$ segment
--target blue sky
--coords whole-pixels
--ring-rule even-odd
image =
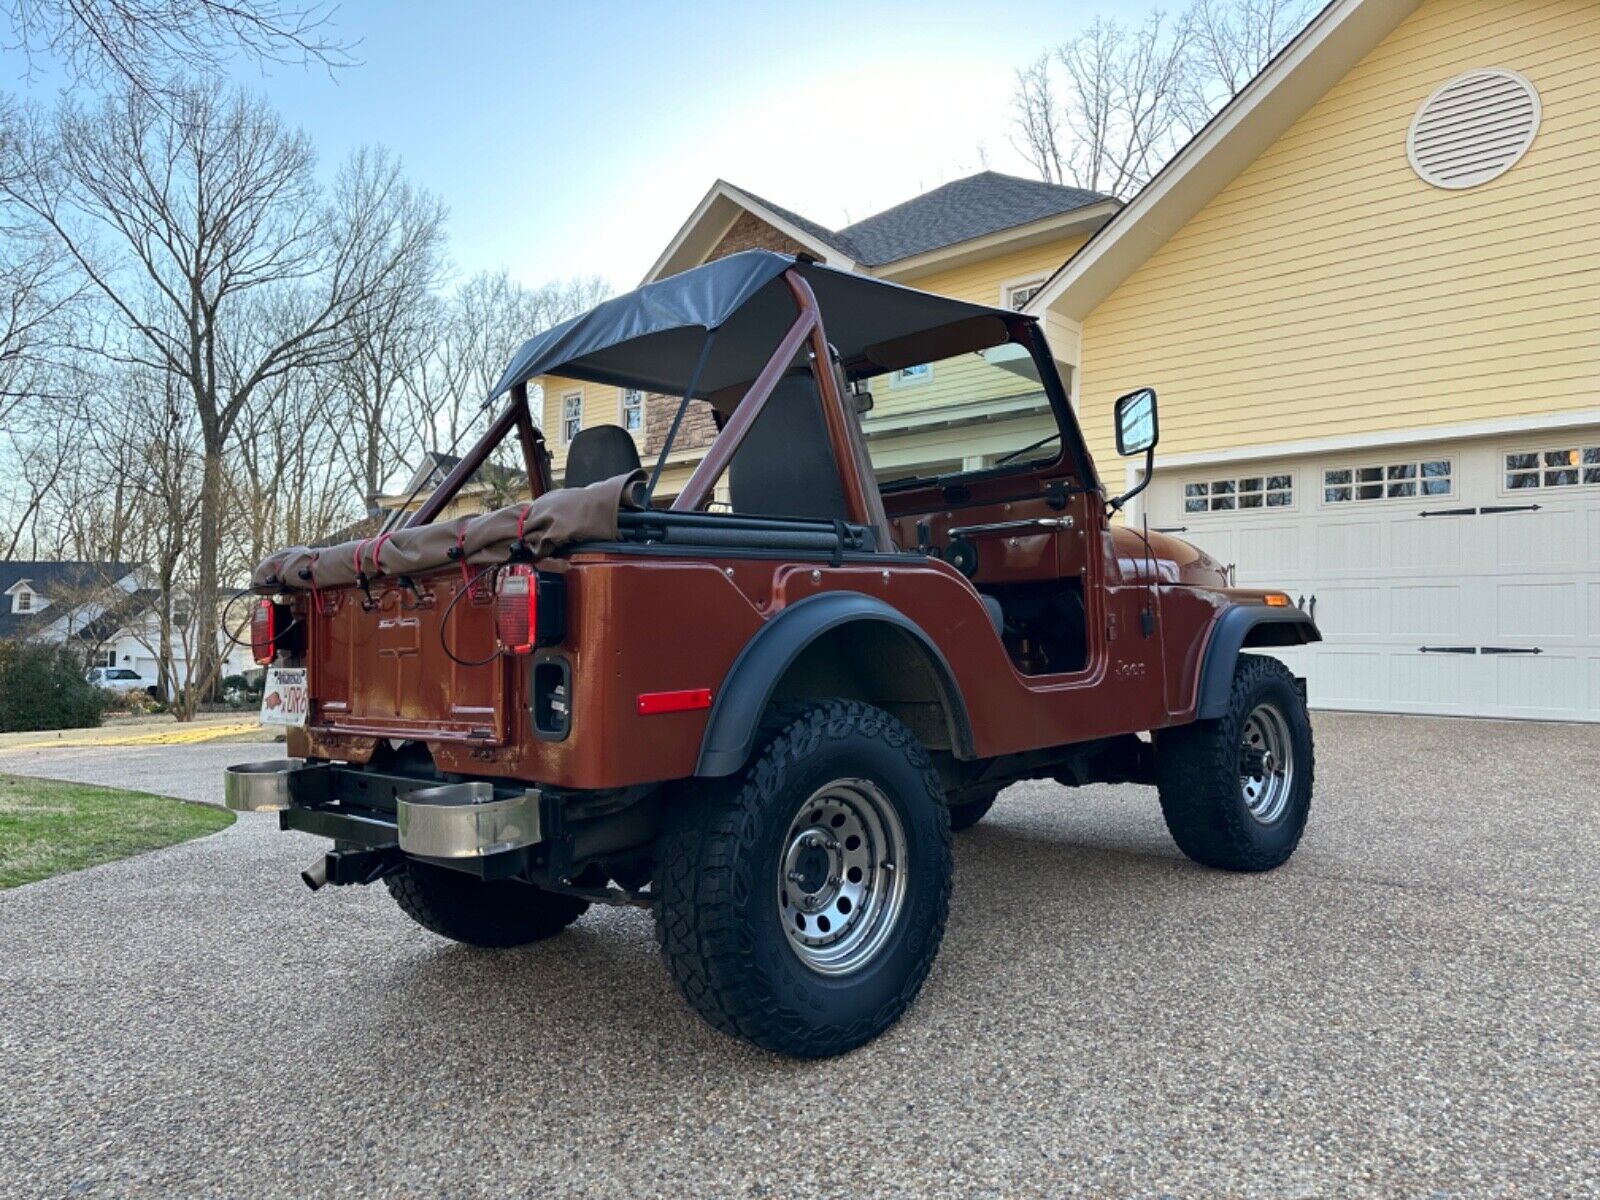
[[[841,225],[981,167],[980,145],[993,169],[1028,173],[1007,139],[1012,70],[1101,11],[1125,13],[1130,6],[1083,0],[1015,0],[1005,5],[939,0],[795,4],[709,2],[695,5],[592,3],[391,3],[345,0],[335,17],[340,34],[358,40],[361,65],[337,75],[277,66],[236,72],[312,135],[327,169],[361,143],[383,143],[400,153],[411,176],[449,204],[452,251],[463,272],[504,267],[528,283],[575,273],[600,273],[621,289],[636,283],[715,178],[721,176],[828,225]],[[0,56],[1,87],[40,94],[46,83],[20,88],[15,58]]]

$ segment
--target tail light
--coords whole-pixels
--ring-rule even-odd
[[[531,565],[519,564],[506,568],[500,575],[496,589],[495,618],[497,640],[502,652],[525,656],[538,647],[558,643],[565,634],[564,579],[555,575],[540,575]]]
[[[251,645],[254,661],[261,666],[271,664],[276,652],[276,643],[280,627],[280,606],[267,599],[258,602],[251,619]]]

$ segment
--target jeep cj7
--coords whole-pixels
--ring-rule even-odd
[[[488,400],[510,396],[503,413],[425,502],[371,540],[274,554],[256,569],[252,641],[292,758],[231,768],[225,790],[233,808],[278,811],[281,826],[333,840],[303,875],[308,885],[384,883],[404,912],[432,932],[476,946],[507,947],[558,934],[595,902],[649,907],[667,968],[688,1003],[718,1029],[790,1055],[835,1055],[875,1037],[911,1005],[941,944],[952,880],[950,833],[980,821],[1004,786],[1019,780],[1154,784],[1172,837],[1197,862],[1238,872],[1272,869],[1294,852],[1309,813],[1314,757],[1303,687],[1277,659],[1241,651],[1318,640],[1313,622],[1281,593],[1231,587],[1226,570],[1194,546],[1112,521],[1127,496],[1107,497],[1040,327],[1032,317],[924,293],[774,253],[751,250],[643,287],[537,336],[518,351]],[[935,397],[987,411],[1035,412],[1044,436],[973,471],[908,476],[873,458],[859,416],[871,404],[914,422]],[[586,428],[572,439],[560,489],[528,405],[528,381],[547,374],[680,398],[665,448],[647,478],[632,437],[617,427]],[[531,500],[484,514],[439,521],[454,497],[514,432]],[[686,409],[708,402],[720,434],[670,502],[656,492]],[[1118,450],[1154,462],[1157,397],[1145,388],[1117,401]]]

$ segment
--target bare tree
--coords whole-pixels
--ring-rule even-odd
[[[349,476],[368,505],[413,447],[409,428],[396,420],[409,395],[407,383],[421,374],[429,351],[428,338],[437,321],[435,292],[442,278],[445,207],[434,197],[404,180],[398,159],[382,149],[359,151],[342,173],[337,188],[337,203],[360,213],[397,265],[391,282],[351,323],[351,354],[336,365],[333,375],[343,422],[337,444]]]
[[[333,9],[324,3],[298,4],[281,0],[0,0],[0,12],[9,23],[11,36],[2,48],[20,51],[32,72],[37,57],[46,56],[60,63],[78,82],[130,87],[147,95],[164,91],[168,80],[177,73],[217,75],[236,56],[264,63],[315,65],[333,70],[353,64],[351,44],[336,37],[331,24]]]
[[[506,271],[474,275],[457,288],[439,314],[429,359],[423,372],[407,377],[413,400],[413,425],[422,446],[446,447],[458,444],[485,428],[491,418],[484,403],[515,350],[527,339],[557,323],[589,309],[611,294],[609,283],[598,277],[577,277],[530,288],[513,281]]]
[[[366,208],[328,205],[314,177],[314,156],[303,134],[288,129],[263,102],[211,85],[185,85],[159,104],[132,87],[89,110],[67,103],[52,126],[22,144],[20,170],[0,173],[1,194],[25,208],[55,239],[110,313],[112,334],[98,349],[112,361],[170,375],[179,382],[197,421],[202,457],[195,595],[204,654],[215,642],[215,608],[226,523],[225,456],[241,417],[262,388],[291,371],[328,365],[348,356],[357,320],[366,307],[389,296],[411,245],[392,241],[387,227]]]
[[[1018,73],[1012,105],[1018,147],[1042,178],[1126,197],[1136,191],[1305,24],[1311,9],[1310,0],[1195,0],[1174,20],[1158,10],[1136,26],[1102,16]]]
[[[1066,182],[1066,163],[1063,151],[1064,131],[1061,127],[1062,110],[1056,95],[1050,57],[1043,54],[1032,63],[1016,72],[1017,83],[1013,96],[1013,143],[1046,182],[1061,184]]]
[[[1195,0],[1190,10],[1195,63],[1194,80],[1203,89],[1197,100],[1207,118],[1228,99],[1237,94],[1307,22],[1315,9],[1312,0]]]

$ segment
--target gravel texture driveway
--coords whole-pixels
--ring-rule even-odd
[[[252,815],[215,837],[0,894],[0,1193],[11,1195],[891,1195],[1595,1195],[1600,1179],[1600,729],[1318,715],[1318,789],[1308,836],[1291,864],[1265,877],[1233,877],[1189,865],[1169,842],[1149,790],[1019,785],[957,847],[957,886],[945,948],[916,1007],[883,1039],[838,1061],[799,1064],[716,1036],[679,1002],[657,957],[646,914],[595,910],[560,939],[500,954],[457,948],[408,924],[381,888],[306,892],[296,875],[321,844]],[[259,745],[0,753],[0,768],[216,798],[221,764],[263,756]]]

